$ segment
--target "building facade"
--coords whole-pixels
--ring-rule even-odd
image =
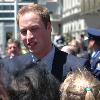
[[[64,35],[69,34],[70,34],[75,37],[79,37],[80,34],[85,34],[84,30],[88,28],[88,27],[92,27],[100,29],[100,0],[63,0],[62,16],[62,32]]]

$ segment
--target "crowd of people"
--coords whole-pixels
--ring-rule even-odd
[[[53,44],[51,38],[52,26],[51,24],[49,12],[47,8],[42,6],[38,4],[30,4],[25,6],[24,6],[19,9],[17,17],[17,21],[19,28],[19,34],[21,41],[22,41],[29,52],[25,54],[21,54],[19,42],[14,40],[9,40],[7,46],[7,50],[8,56],[0,60],[0,99],[3,100],[99,100],[100,98],[100,50],[99,52],[100,46],[100,41],[99,43],[100,35],[100,31],[96,29],[92,28],[86,30],[87,35],[88,33],[89,43],[88,48],[91,48],[91,54],[83,55],[79,57],[76,55],[79,51],[79,48],[78,43],[75,39],[68,44],[68,46],[66,46],[61,49],[60,49]],[[74,47],[68,50],[68,48],[69,47],[71,46]],[[89,58],[84,56],[87,56],[90,55]],[[85,46],[83,50],[86,50]]]

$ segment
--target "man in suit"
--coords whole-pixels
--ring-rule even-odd
[[[20,32],[19,33],[21,39],[26,47],[29,51],[30,53],[23,55],[15,57],[12,59],[3,59],[4,66],[7,66],[5,67],[4,67],[10,74],[14,74],[20,70],[24,70],[25,68],[24,69],[23,65],[30,62],[34,62],[40,61],[46,64],[47,65],[46,69],[51,73],[61,82],[62,82],[64,78],[69,72],[74,71],[79,67],[83,67],[84,66],[88,67],[86,59],[78,58],[70,54],[64,53],[66,52],[61,51],[52,44],[51,37],[52,26],[51,25],[50,16],[47,8],[41,6],[37,4],[29,4],[31,5],[24,6],[18,11],[17,20]],[[22,65],[22,68],[19,67]]]
[[[32,62],[37,62],[35,61],[40,60],[44,63],[48,65],[47,70],[51,73],[60,81],[62,81],[64,76],[65,76],[69,73],[67,72],[73,71],[77,69],[77,67],[81,67],[86,66],[86,60],[81,58],[78,58],[72,55],[70,55],[61,51],[52,44],[51,37],[52,28],[50,18],[50,16],[47,8],[40,6],[42,5],[35,4],[32,4],[25,6],[21,8],[18,12],[17,18],[17,22],[19,27],[20,32],[19,33],[21,39],[26,47],[30,52],[30,54],[27,54],[28,56],[30,55],[30,59],[34,61]]]
[[[90,70],[95,76],[96,77],[100,80],[100,30],[98,29],[92,28],[88,28],[86,31],[88,35],[88,39],[89,43],[88,48],[90,49],[91,53],[90,59],[91,69]]]

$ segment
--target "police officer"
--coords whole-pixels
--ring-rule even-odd
[[[89,48],[91,52],[91,56],[90,60],[91,68],[90,70],[95,76],[96,77],[100,80],[100,30],[98,29],[93,28],[89,28],[85,31],[88,33],[89,43],[88,48]]]

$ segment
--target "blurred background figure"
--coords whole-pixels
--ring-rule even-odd
[[[7,45],[7,57],[14,58],[12,57],[17,56],[21,54],[21,50],[20,43],[18,40],[10,39],[9,38]]]
[[[54,42],[53,40],[54,45],[60,49],[61,48],[64,46],[65,40],[64,36],[60,35],[62,34],[58,34],[54,36]]]
[[[80,50],[80,46],[78,41],[74,39],[72,41],[68,43],[68,45],[62,47],[61,50],[62,51],[63,51],[69,54],[76,55],[78,54]]]
[[[88,35],[88,39],[89,37],[88,42],[88,48],[90,51],[91,52],[87,55],[90,55],[88,59],[90,59],[91,69],[90,70],[95,76],[96,77],[100,80],[100,30],[98,29],[92,28],[88,28],[86,31]]]
[[[100,81],[97,80],[90,72],[85,69],[80,69],[75,72],[71,73],[67,76],[65,80],[61,85],[60,92],[61,90],[61,100],[100,100]]]
[[[87,35],[83,34],[81,34],[80,37],[79,41],[80,45],[80,51],[78,55],[76,56],[87,59],[89,58],[88,53],[89,55],[88,44],[88,39]]]
[[[88,50],[87,49],[87,44],[85,40],[85,35],[83,34],[80,35],[81,45],[81,49],[84,51]]]

